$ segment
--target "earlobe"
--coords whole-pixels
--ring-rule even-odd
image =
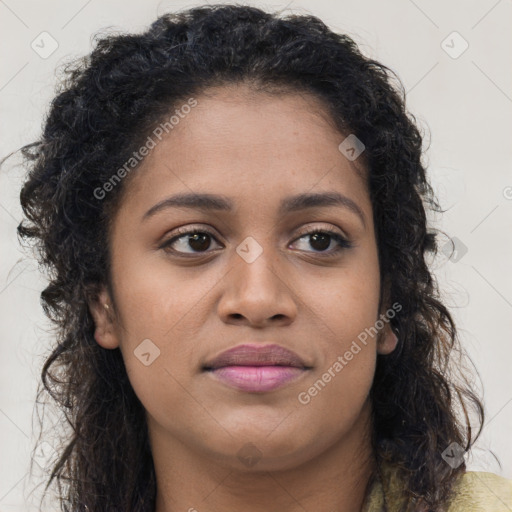
[[[387,324],[384,330],[381,334],[377,343],[377,352],[382,355],[386,355],[391,353],[396,349],[398,342],[398,338],[396,334],[392,329],[390,324]]]
[[[377,352],[382,355],[386,355],[392,353],[396,348],[398,344],[398,338],[391,325],[389,322],[388,312],[390,311],[390,307],[386,308],[386,313],[381,314],[380,319],[384,315],[388,317],[384,327],[380,332],[377,341]],[[382,299],[381,303],[387,306],[390,302],[391,279],[388,275],[384,277],[382,285]],[[393,308],[392,311],[396,314]],[[397,310],[400,311],[401,308]]]
[[[89,302],[89,310],[93,318],[95,326],[94,338],[101,347],[108,349],[114,349],[119,346],[119,342],[114,324],[115,317],[111,300],[106,290],[102,289],[95,300]]]

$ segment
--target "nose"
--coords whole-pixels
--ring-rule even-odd
[[[224,278],[225,287],[221,298],[218,304],[218,314],[225,323],[241,325],[245,324],[254,327],[262,327],[279,324],[283,326],[291,324],[297,315],[297,297],[289,273],[284,273],[282,265],[276,265],[276,258],[271,262],[269,257],[270,251],[265,249],[254,261],[250,262],[244,260],[237,255],[232,269]]]

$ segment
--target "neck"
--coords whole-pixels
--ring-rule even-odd
[[[324,449],[301,464],[268,471],[257,470],[258,464],[243,471],[233,465],[221,462],[221,458],[197,453],[193,448],[166,436],[148,417],[148,422],[157,482],[156,512],[213,512],[221,510],[243,510],[247,512],[267,512],[274,509],[283,512],[303,512],[308,509],[317,512],[360,512],[363,504],[368,483],[374,469],[370,438],[370,408],[368,404],[356,423],[345,436],[335,440]]]

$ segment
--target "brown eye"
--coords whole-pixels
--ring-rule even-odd
[[[212,239],[215,239],[212,233],[207,231],[191,230],[189,231],[185,231],[165,242],[165,243],[160,247],[173,253],[190,254],[206,252],[212,252],[207,250],[212,246]]]
[[[212,240],[216,241],[216,237],[208,230],[203,229],[187,230],[183,229],[174,236],[160,246],[161,249],[174,254],[183,256],[212,252]],[[338,253],[344,249],[351,248],[352,244],[344,237],[338,233],[332,231],[316,229],[303,234],[296,240],[300,241],[305,240],[305,248],[301,250],[326,257],[338,255]],[[307,247],[314,249],[311,251]]]
[[[296,240],[301,240],[305,239],[306,243],[303,245],[308,245],[314,249],[314,251],[305,251],[310,252],[327,253],[324,255],[335,255],[344,249],[352,247],[352,245],[349,241],[339,234],[328,230],[315,230],[304,234]],[[335,249],[331,250],[327,250],[334,244]]]

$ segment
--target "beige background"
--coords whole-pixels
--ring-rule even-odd
[[[435,222],[468,250],[457,262],[441,256],[434,263],[446,300],[458,322],[461,337],[481,375],[488,421],[482,438],[469,461],[469,469],[490,471],[512,478],[512,270],[512,174],[510,170],[512,139],[512,0],[449,1],[441,0],[371,0],[313,1],[298,0],[287,2],[249,2],[256,6],[273,9],[288,7],[288,12],[316,14],[333,29],[352,35],[364,52],[394,69],[405,84],[409,108],[427,133],[429,173],[447,213]],[[0,32],[2,36],[0,79],[0,106],[2,118],[0,140],[1,157],[37,138],[48,103],[53,96],[56,67],[70,58],[90,52],[92,35],[103,28],[140,31],[160,13],[201,3],[121,0],[28,1],[0,0]],[[35,264],[20,251],[14,231],[22,215],[18,201],[21,173],[12,163],[1,169],[0,173],[0,512],[36,510],[34,497],[28,494],[38,480],[29,480],[27,471],[33,442],[32,413],[37,380],[50,337],[38,297],[44,285]],[[33,50],[30,43],[39,44],[41,32],[48,32],[59,47],[45,59]],[[497,454],[503,466],[498,466],[489,450]],[[455,54],[464,48],[466,40],[468,47],[459,57]]]

